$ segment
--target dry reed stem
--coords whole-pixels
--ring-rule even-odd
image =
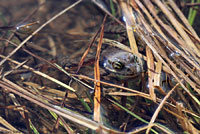
[[[146,134],[148,134],[152,126],[152,125],[155,121],[155,120],[157,117],[161,109],[164,105],[166,101],[169,97],[179,84],[178,82],[167,94],[161,102],[156,110],[153,115],[148,125],[149,126],[146,132]]]
[[[135,27],[131,24],[135,24],[134,16],[130,15],[131,13],[132,15],[133,11],[130,5],[129,6],[126,2],[120,1],[119,3],[121,7],[122,11],[123,14],[126,19],[126,29],[130,45],[131,49],[133,54],[138,54],[138,49],[135,38],[133,32],[133,27]]]
[[[158,32],[160,34],[166,39],[167,39],[167,38],[163,32],[162,33],[161,27],[155,22],[155,18],[154,20],[153,18],[147,10],[140,1],[141,0],[135,0],[138,5],[147,16],[149,20],[153,26]],[[148,1],[143,1],[146,2]]]
[[[19,133],[19,134],[22,134],[23,133],[16,129],[15,127],[14,127],[0,116],[0,122],[2,125],[6,126],[6,128],[8,128],[11,132],[14,132],[14,133]],[[3,128],[0,128],[0,132]],[[4,129],[5,129],[5,128]],[[7,130],[7,129],[6,130]]]
[[[121,86],[114,84],[102,81],[97,81],[89,77],[82,75],[76,75],[72,74],[72,76],[75,76],[81,79],[85,79],[88,80],[95,82],[100,82],[100,83],[108,86],[112,86],[113,87],[122,89],[126,91],[133,92],[131,93],[126,93],[128,92],[120,93],[120,95],[117,91],[116,93],[117,95],[132,96],[139,96],[147,99],[152,100],[152,99],[149,94],[144,93],[139,91],[124,87],[125,86]],[[162,100],[158,98],[157,97],[156,102],[160,102]],[[115,94],[115,92],[111,93],[108,94],[116,95]],[[167,103],[170,105],[173,105],[169,103]]]
[[[177,103],[176,108],[177,106],[177,111],[178,115],[179,115],[183,118],[178,118],[178,120],[185,131],[187,131],[191,134],[196,134],[200,132],[199,130],[197,130],[191,122],[190,119],[189,120],[187,116],[185,116],[185,115],[182,111],[182,104]]]
[[[156,12],[155,12],[156,10],[153,5],[149,0],[145,0],[144,3],[147,7],[155,19],[157,20],[158,24],[160,24],[162,28],[165,28],[163,29],[167,31],[165,32],[169,32],[167,33],[176,40],[179,46],[183,49],[185,53],[184,53],[177,48],[175,44],[171,43],[171,42],[167,37],[166,39],[164,34],[163,38],[164,36],[165,40],[167,40],[167,46],[173,49],[174,49],[190,63],[198,69],[200,70],[200,67],[198,65],[197,66],[195,62],[191,60],[189,56],[185,54],[189,54],[188,53],[186,49],[187,46],[183,45],[186,43],[182,42],[184,41],[180,39],[178,35],[174,30],[175,29],[173,29],[167,25],[163,23],[161,19],[157,16]],[[162,36],[162,33],[158,33],[161,34]],[[164,44],[166,44],[165,42]]]
[[[136,25],[137,24],[132,24],[137,26],[135,29],[145,42],[152,50],[156,57],[158,57],[163,63],[167,68],[168,66],[168,68],[172,74],[177,80],[179,83],[180,81],[180,80],[175,73],[174,73],[163,59],[159,53],[160,53],[159,51],[155,49],[157,43],[152,39],[154,39],[153,35],[149,34],[146,33],[152,33],[152,31],[150,27],[146,22],[142,16],[141,18],[142,13],[141,15],[140,11],[137,11],[139,9],[135,8],[136,12],[135,18],[139,20],[137,21],[142,24],[140,24]],[[168,61],[176,71],[184,77],[189,84],[193,84],[191,86],[196,90],[194,91],[198,92],[200,91],[196,88],[194,83],[186,77],[184,75],[181,70],[176,67],[171,61],[172,60],[169,60],[167,56],[161,55],[163,56],[167,59],[167,63]],[[192,98],[199,104],[200,104],[199,102],[194,95],[193,96],[181,82],[181,85]],[[163,5],[159,3],[161,2],[157,2],[160,4],[161,7]],[[163,6],[162,8],[164,8],[163,10],[165,9]],[[162,40],[161,38],[158,39]],[[176,22],[178,23],[179,22],[175,21]],[[189,61],[191,61],[190,58]],[[193,53],[192,51],[191,53]],[[187,57],[186,55],[185,57]]]
[[[45,78],[62,86],[66,88],[67,89],[71,90],[71,91],[75,92],[75,90],[71,87],[62,82],[58,80],[43,73],[39,71],[37,71],[34,69],[26,65],[23,65],[22,67],[35,73],[36,74]],[[16,64],[22,64],[9,58],[6,59]],[[5,58],[5,56],[0,55],[1,58]]]
[[[198,49],[186,33],[182,28],[181,25],[171,13],[166,7],[163,3],[158,0],[153,0],[160,8],[172,24],[181,36],[183,38],[184,42],[184,46],[187,47],[187,48],[190,52],[191,56],[192,54],[194,59],[195,57],[196,62],[197,60],[199,64],[200,62],[200,61],[198,57],[197,56],[199,55],[199,51]]]
[[[195,38],[199,39],[199,38],[195,31],[189,23],[187,19],[186,19],[184,15],[177,6],[173,0],[168,0],[168,3],[173,9],[177,14],[179,17],[181,19],[188,29],[193,35],[194,37],[195,35]]]
[[[63,14],[75,6],[79,4],[82,0],[79,0],[70,6],[66,8],[57,14],[42,25],[37,29],[30,35],[22,42],[19,44],[17,48],[15,48],[11,53],[10,52],[8,56],[5,56],[7,57],[0,62],[0,66],[10,57],[15,53],[28,41],[41,30],[47,25]]]
[[[104,18],[100,33],[100,38],[97,48],[96,56],[95,61],[94,72],[94,76],[95,80],[100,81],[100,71],[99,62],[101,49],[103,36],[104,36],[104,25],[106,20],[107,14]],[[100,111],[101,97],[101,93],[100,82],[94,82],[95,89],[94,100],[94,117],[93,117],[95,121],[100,122],[101,119],[100,114],[101,116]]]
[[[182,70],[177,67],[167,56],[167,55],[162,52],[158,51],[157,47],[161,46],[161,44],[158,44],[158,39],[152,35],[151,27],[143,20],[144,16],[139,16],[140,21],[145,27],[150,34],[150,35],[145,34],[145,33],[141,27],[136,27],[136,31],[143,36],[148,48],[147,57],[146,57],[149,68],[154,70],[153,65],[154,67],[153,55],[149,56],[149,54],[153,52],[155,57],[158,62],[156,65],[156,73],[159,72],[159,74],[151,75],[154,73],[149,71],[149,79],[151,82],[151,88],[154,88],[152,81],[154,78],[154,86],[159,86],[160,75],[162,67],[162,63],[167,70],[176,78],[179,83],[176,85],[181,84],[185,90],[196,102],[199,103],[197,99],[185,86],[181,81],[184,81],[180,78],[176,76],[181,75],[195,90],[196,92],[200,94],[199,89],[195,86],[197,86],[198,79],[192,72],[190,67],[179,58],[177,58],[180,62],[187,74],[188,74],[192,77],[189,78],[184,74]],[[100,81],[100,75],[98,61],[96,59],[94,73],[95,71],[95,79],[87,78],[84,76],[78,75],[73,75],[67,74],[72,77],[74,76],[78,76],[79,78],[83,78],[94,81],[96,88],[97,94],[95,94],[94,100],[96,100],[100,104],[100,83],[120,88],[134,93],[125,93],[119,92],[109,93],[109,95],[134,96],[139,96],[153,100],[161,103],[152,117],[147,130],[146,133],[149,133],[149,131],[152,126],[156,126],[154,123],[157,116],[164,104],[169,103],[166,101],[174,89],[169,92],[162,101],[155,96],[153,99],[152,95],[154,92],[150,93],[150,96],[147,94],[126,88]],[[140,2],[140,1],[136,0],[136,2],[139,6],[139,7],[143,9],[144,13],[146,13],[148,18],[155,28],[167,41],[167,46],[174,49],[179,51],[182,56],[190,63],[198,69],[200,68],[190,57],[190,54],[194,56],[195,60],[199,61],[195,54],[192,50],[187,48],[182,52],[172,43],[168,39],[162,32],[161,28],[170,29],[173,31],[168,30],[176,36],[177,41],[182,48],[189,43],[189,41],[185,44],[184,40],[178,39],[178,34],[167,25],[161,22],[160,23],[161,27],[154,21],[148,12]],[[127,48],[123,48],[127,51],[135,53],[138,50],[133,49],[138,47],[134,42],[133,30],[128,30],[129,29],[134,29],[127,23],[127,31],[129,39],[131,45],[131,49]],[[184,120],[184,116],[180,116],[173,112],[169,110],[169,112],[173,113],[179,120],[183,120],[182,122],[182,126],[186,126],[184,129],[192,131],[193,127],[188,120]],[[96,58],[99,59],[100,47],[103,37],[100,37]],[[98,105],[99,108],[95,108],[96,116],[98,122],[100,115],[100,105]],[[4,87],[11,91],[16,92],[18,91],[14,91],[5,83],[0,82]],[[88,127],[97,130],[102,129],[102,125],[97,127]],[[126,12],[128,13],[133,12],[132,8],[127,4],[129,7]],[[180,115],[181,115],[185,109],[178,108]],[[181,30],[179,28],[179,34],[183,29],[187,32],[184,27],[179,25],[178,27],[182,27]],[[1,61],[2,64],[7,60],[9,60],[8,56],[4,59],[5,61]],[[131,1],[132,7],[135,7],[133,3],[135,1]],[[191,114],[193,113],[190,110],[186,111]],[[187,35],[184,39],[190,38]],[[129,16],[129,20],[134,18]],[[150,36],[150,38],[145,38],[146,36]],[[32,70],[34,73],[38,73],[36,71]],[[99,100],[95,98],[98,95]],[[76,119],[75,123],[76,122],[81,122]],[[187,128],[186,124],[187,125],[192,128]],[[107,133],[109,129],[105,128]],[[188,28],[192,32],[193,29]],[[179,107],[178,106],[174,108],[176,109]],[[177,22],[171,22],[175,24]],[[194,35],[195,38],[199,38]],[[81,60],[82,63],[85,60]],[[168,65],[170,62],[171,66]],[[192,81],[194,78],[195,82]],[[138,11],[140,15],[142,14]],[[103,33],[100,35],[103,36]],[[26,65],[21,66],[25,67]],[[145,0],[143,1],[149,1]],[[156,0],[153,1],[156,2]],[[136,45],[136,47],[133,46]],[[88,54],[84,55],[85,56]]]
[[[154,76],[154,86],[160,86],[161,83],[160,82],[161,73],[162,67],[162,63],[159,59],[156,66],[156,68]]]
[[[44,97],[40,96],[36,96],[19,86],[12,82],[4,78],[3,77],[3,82],[1,79],[0,84],[0,86],[5,89],[6,89],[11,92],[20,96],[36,104],[57,114],[72,121],[84,126],[93,130],[99,130],[104,133],[106,134],[110,132],[114,132],[117,133],[119,132],[110,129],[102,125],[83,116],[72,112],[72,111],[65,109],[62,108],[58,106],[48,103]]]
[[[132,50],[130,48],[123,44],[114,40],[106,39],[108,38],[103,38],[103,43],[107,44],[111,46],[117,47],[125,51],[132,53]],[[140,53],[138,53],[138,56],[143,59],[146,60],[147,60],[146,56],[145,56]],[[163,71],[164,71],[170,74],[170,72],[164,65],[163,67]],[[157,64],[157,62],[153,62],[155,63],[156,66]],[[96,40],[99,41],[99,39]]]
[[[76,78],[72,76],[70,76],[70,74],[63,69],[63,68],[56,64],[53,64],[46,60],[38,56],[23,48],[23,50],[32,56],[40,60],[45,62],[55,68],[61,71],[66,74],[66,75],[71,77],[72,78],[76,81],[88,88],[92,90],[94,90],[94,88],[92,88],[92,87],[88,85]],[[9,43],[15,46],[18,46],[16,44],[8,40],[4,39],[0,39],[1,40],[7,41]],[[22,64],[9,58],[8,59],[8,60],[18,65]],[[27,69],[29,68],[31,67],[29,67],[25,65],[23,66],[21,66]],[[1,58],[5,58],[5,56],[1,55],[0,56]],[[33,73],[35,73],[34,70]]]
[[[147,60],[148,74],[148,81],[149,89],[149,93],[153,101],[156,102],[156,96],[154,90],[155,89],[153,84],[154,76],[154,71],[155,73],[154,66],[154,60],[153,55],[151,50],[147,45],[146,48],[146,52]]]

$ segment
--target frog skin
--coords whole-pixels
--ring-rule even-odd
[[[138,56],[126,51],[121,50],[121,49],[114,48],[110,48],[105,50],[104,50],[101,55],[101,59],[100,62],[102,67],[109,72],[116,74],[116,76],[123,76],[121,77],[130,76],[138,76],[143,72],[147,72],[147,66],[145,61],[143,61],[145,60],[138,57]],[[164,72],[162,72],[161,75],[161,83],[164,83],[160,85],[162,86],[162,87],[165,91],[170,88],[167,86],[175,86],[177,82],[171,75],[168,75]],[[138,79],[141,77],[134,77],[134,79]],[[166,81],[171,82],[167,84]],[[170,76],[169,77],[169,78],[166,77]]]
[[[128,52],[115,48],[110,48],[109,50],[107,49],[103,51],[101,55],[101,59],[100,61],[103,68],[110,72],[120,75],[128,76],[133,75],[138,75],[145,71],[144,68],[146,68],[144,62],[145,64],[144,60],[143,60],[136,55],[132,54],[133,53]]]

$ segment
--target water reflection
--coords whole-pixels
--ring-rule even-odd
[[[39,21],[34,21],[36,22],[27,23],[29,22],[22,23],[17,25],[16,28],[16,32],[23,34],[29,34],[33,32],[37,27],[39,23]]]

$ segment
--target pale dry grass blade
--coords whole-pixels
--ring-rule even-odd
[[[48,76],[48,75],[43,73],[39,71],[37,71],[34,69],[26,65],[23,65],[22,67],[33,72],[34,73],[43,77],[49,80],[51,80],[51,81],[56,83],[74,92],[76,91],[71,87],[60,81],[52,77]],[[8,60],[16,64],[22,64],[9,58],[6,60]],[[1,58],[5,58],[5,56],[0,55]]]
[[[0,123],[6,127],[12,132],[13,132],[20,134],[24,134],[18,130],[5,120],[0,116]]]
[[[0,83],[1,87],[6,89],[34,103],[46,109],[50,110],[55,113],[74,122],[89,128],[96,131],[100,131],[106,134],[110,132],[113,132],[118,133],[117,131],[113,130],[110,129],[85,117],[79,114],[73,112],[69,110],[62,108],[59,106],[48,103],[45,101],[44,100],[46,99],[41,96],[36,96],[32,94],[26,90],[12,82],[4,78],[2,82],[1,80]]]
[[[176,29],[180,35],[181,35],[187,45],[193,50],[196,55],[200,54],[199,53],[199,50],[198,49],[191,40],[182,28],[180,24],[174,17],[170,12],[165,6],[163,3],[158,0],[153,0],[161,9],[169,19],[170,21]]]
[[[179,84],[178,82],[167,94],[161,102],[158,107],[154,113],[154,114],[151,119],[149,124],[147,125],[149,126],[146,132],[146,134],[148,134],[152,126],[152,125],[155,121],[155,120],[159,113],[161,109],[164,105],[166,101],[169,97]]]
[[[147,62],[148,74],[148,81],[149,93],[153,101],[156,102],[156,95],[154,89],[155,89],[153,84],[154,78],[154,71],[155,73],[154,66],[154,58],[151,50],[147,45],[146,47]]]
[[[15,53],[28,41],[41,30],[47,25],[63,14],[75,6],[79,4],[82,0],[79,0],[70,6],[66,8],[59,13],[57,14],[42,25],[37,29],[29,36],[22,42],[18,45],[18,47],[13,50],[9,55],[0,62],[0,66],[10,57]]]
[[[177,14],[179,17],[183,22],[192,34],[198,39],[199,39],[198,35],[197,34],[190,24],[189,23],[188,21],[180,10],[177,6],[173,0],[168,0],[169,5],[170,5]]]
[[[160,86],[161,83],[160,82],[161,77],[160,79],[161,76],[162,64],[162,62],[160,60],[157,62],[155,73],[154,76],[154,86]]]
[[[131,49],[133,54],[138,54],[138,49],[135,38],[133,33],[133,29],[134,25],[131,24],[135,24],[135,20],[133,19],[135,19],[133,15],[129,15],[133,13],[133,11],[130,5],[129,6],[126,2],[120,1],[119,4],[121,6],[122,12],[126,20],[126,29],[128,36],[129,41]]]

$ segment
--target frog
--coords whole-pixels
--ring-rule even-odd
[[[100,63],[103,68],[109,72],[114,73],[120,76],[136,76],[140,74],[144,71],[146,67],[145,63],[143,59],[139,58],[139,56],[123,50],[121,50],[117,48],[107,48],[105,52],[104,50],[101,54],[101,58]]]
[[[103,79],[110,82],[118,85],[122,85],[129,88],[137,90],[140,88],[141,81],[142,75],[145,71],[146,73],[146,62],[136,54],[131,53],[120,49],[115,47],[109,47],[105,49],[104,49],[101,54],[100,63],[101,68],[103,68],[107,73],[106,77],[103,77]],[[110,92],[111,92],[109,89],[108,90],[104,90],[105,93]]]
[[[141,74],[143,73],[145,77],[145,81],[147,81],[147,65],[145,60],[137,55],[120,49],[118,48],[108,48],[102,52],[101,55],[101,61],[100,59],[101,67],[104,68],[108,72],[114,74],[114,76],[120,78],[117,80],[123,80],[129,82],[127,83],[132,83],[131,87],[129,86],[127,87],[132,88],[136,88],[137,83],[136,85],[135,83],[141,82]],[[161,74],[160,80],[161,82],[161,87],[165,90],[163,91],[168,91],[169,89],[177,84],[177,82],[173,76],[166,73],[162,71]],[[148,89],[148,82],[146,82],[146,86]]]

